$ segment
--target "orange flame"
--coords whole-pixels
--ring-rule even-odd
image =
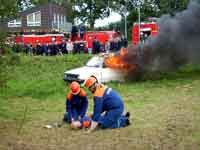
[[[137,67],[134,65],[129,64],[123,61],[125,60],[123,59],[128,53],[128,52],[125,48],[121,48],[120,53],[118,54],[111,54],[106,58],[104,63],[105,63],[106,66],[111,68],[120,70],[128,72],[131,70],[135,69]]]

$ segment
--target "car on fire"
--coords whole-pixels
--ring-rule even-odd
[[[117,81],[122,82],[125,80],[125,76],[124,72],[120,70],[114,69],[111,68],[106,66],[105,63],[106,56],[104,55],[97,55],[93,57],[92,57],[86,64],[85,66],[78,68],[77,68],[64,72],[64,81],[69,82],[76,81],[80,83],[83,83],[85,79],[92,75],[96,76],[99,82],[103,83],[113,81]]]

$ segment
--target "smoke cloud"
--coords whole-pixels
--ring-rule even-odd
[[[199,64],[200,62],[200,3],[196,0],[197,1],[192,0],[189,4],[186,10],[175,14],[174,16],[166,15],[163,16],[159,19],[158,24],[159,29],[157,37],[152,37],[147,40],[144,44],[134,47],[133,45],[128,47],[128,51],[129,55],[125,59],[126,63],[138,64],[143,70],[150,71],[167,71],[174,70],[183,65],[188,63]]]

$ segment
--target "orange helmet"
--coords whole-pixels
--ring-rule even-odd
[[[70,88],[73,95],[77,95],[80,91],[80,86],[78,82],[74,81],[70,84]]]
[[[97,83],[97,80],[95,76],[90,76],[89,78],[85,80],[84,85],[87,89],[88,88],[92,86],[96,81]]]
[[[91,122],[92,122],[91,118],[87,116],[83,116],[85,117],[81,118],[81,121],[80,121],[82,125],[82,128],[89,128],[91,126]]]
[[[91,124],[92,123],[88,120],[84,120],[86,121],[83,121],[82,126],[84,128],[89,128]]]

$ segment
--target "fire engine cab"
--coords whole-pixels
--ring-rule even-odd
[[[141,22],[140,27],[138,23],[134,23],[132,30],[132,42],[134,45],[138,45],[140,43],[138,42],[143,42],[150,36],[154,37],[155,36],[157,35],[158,31],[158,26],[156,22],[151,22],[147,23],[142,23]]]
[[[96,39],[103,45],[105,45],[106,41],[110,41],[108,40],[113,39],[119,36],[119,34],[115,31],[87,31],[87,33],[86,31],[84,35],[82,40],[80,37],[81,36],[77,36],[74,41],[75,42],[83,42],[85,43],[87,48],[92,48],[92,46],[94,39]]]
[[[106,41],[108,41],[108,40],[116,38],[118,35],[119,34],[115,31],[98,31],[94,32],[96,31],[92,31],[90,32],[86,32],[85,36],[85,40],[86,40],[88,44],[88,48],[92,48],[92,44],[95,38],[103,45],[105,45]]]

